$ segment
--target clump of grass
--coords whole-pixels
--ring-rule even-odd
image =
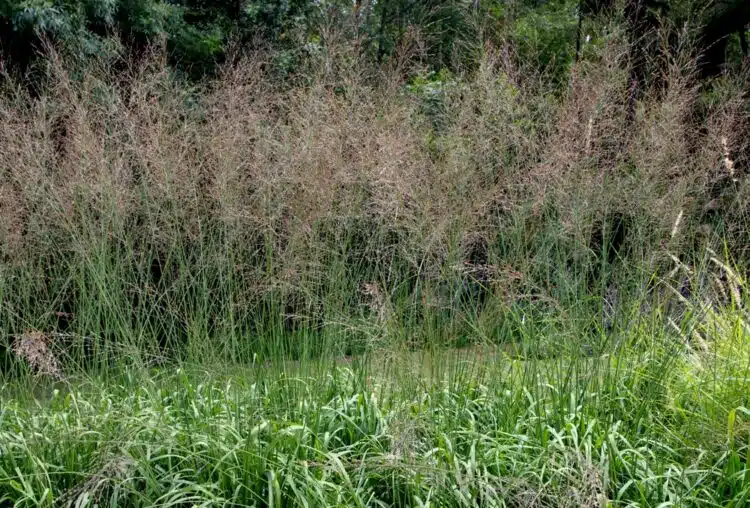
[[[84,506],[165,506],[177,503],[276,506],[593,506],[724,505],[741,506],[750,491],[746,479],[748,346],[747,325],[734,308],[721,307],[711,319],[736,325],[716,329],[709,351],[691,350],[653,314],[631,324],[624,344],[600,355],[515,359],[499,353],[407,352],[338,366],[306,360],[297,364],[223,371],[187,365],[155,375],[134,369],[102,381],[95,378],[73,383],[67,393],[56,391],[40,406],[9,383],[2,388],[3,410],[0,415],[0,500],[20,506],[50,506],[69,502]]]
[[[666,88],[645,90],[633,105],[624,88],[623,39],[616,30],[598,58],[577,64],[568,89],[555,90],[487,45],[475,74],[451,78],[423,97],[420,86],[405,86],[412,65],[406,57],[396,70],[366,68],[346,51],[320,70],[278,87],[261,54],[232,63],[215,82],[192,86],[177,80],[158,58],[147,59],[118,75],[103,67],[76,76],[53,54],[49,82],[35,98],[10,84],[0,96],[0,361],[0,504],[94,506],[743,506],[747,502],[748,330],[744,269],[747,103],[740,80],[716,82],[711,97],[695,88],[693,61],[687,53],[667,55]],[[722,236],[728,242],[721,256],[708,249]]]
[[[31,369],[39,374],[49,376],[58,380],[63,378],[63,374],[56,356],[52,351],[48,343],[49,338],[42,333],[37,331],[30,331],[16,337],[11,348],[12,352],[27,363]]]
[[[264,65],[267,55],[254,55],[226,67],[214,83],[188,86],[170,74],[157,54],[115,75],[103,66],[75,76],[59,56],[50,58],[50,81],[35,98],[8,84],[0,97],[3,172],[0,176],[1,291],[9,318],[2,321],[3,337],[14,337],[29,328],[76,337],[75,364],[87,363],[95,349],[102,364],[117,348],[140,352],[146,357],[176,356],[248,361],[263,350],[266,336],[297,356],[313,349],[359,350],[373,338],[372,325],[381,320],[361,292],[363,284],[376,284],[389,311],[390,339],[419,341],[422,334],[440,335],[439,342],[511,341],[510,324],[501,324],[503,314],[554,313],[574,307],[582,320],[605,312],[597,298],[641,285],[660,265],[664,241],[679,255],[701,247],[696,231],[743,232],[743,137],[748,125],[740,82],[717,82],[713,103],[699,95],[689,54],[668,55],[667,93],[646,89],[632,118],[622,86],[628,71],[617,58],[626,48],[616,30],[598,58],[578,64],[568,90],[551,90],[544,80],[487,45],[476,74],[451,78],[429,99],[441,105],[425,113],[419,87],[405,87],[405,77],[420,70],[406,59],[397,74],[366,67],[343,50],[343,62],[279,87]],[[624,249],[612,249],[616,223],[628,224]],[[670,238],[672,220],[683,212],[685,234]],[[736,181],[727,187],[719,177],[729,159]]]

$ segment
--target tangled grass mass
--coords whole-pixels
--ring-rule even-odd
[[[194,81],[174,72],[158,49],[139,59],[77,65],[50,48],[43,84],[33,88],[6,76],[0,100],[0,506],[245,507],[750,507],[750,376],[750,323],[747,280],[750,132],[747,71],[723,74],[707,85],[698,75],[695,55],[679,44],[657,55],[663,74],[636,96],[628,88],[628,38],[614,25],[596,47],[585,47],[563,86],[506,48],[485,44],[473,72],[431,74],[422,64],[417,42],[377,66],[360,58],[354,45],[328,43],[302,73],[279,79],[271,52],[255,51],[226,62],[212,79]]]

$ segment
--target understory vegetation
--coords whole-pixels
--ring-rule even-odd
[[[221,46],[222,57],[201,80],[177,67],[171,47],[142,43],[137,51],[71,58],[70,49],[47,41],[31,75],[4,73],[0,95],[0,506],[352,506],[643,507],[750,506],[750,322],[747,285],[750,140],[750,77],[746,63],[730,62],[718,75],[705,77],[694,32],[666,23],[648,34],[653,50],[647,62],[633,62],[633,33],[620,17],[579,20],[576,51],[550,50],[575,31],[576,18],[554,18],[568,5],[552,3],[519,17],[510,34],[470,32],[478,40],[453,52],[468,63],[448,63],[455,41],[390,26],[388,52],[371,40],[366,52],[332,19],[316,28],[316,47],[288,66],[283,45]],[[634,67],[659,70],[644,80],[634,78]]]

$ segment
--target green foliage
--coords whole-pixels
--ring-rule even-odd
[[[424,73],[420,73],[413,77],[406,86],[406,90],[420,100],[422,104],[422,113],[429,119],[433,126],[435,133],[439,134],[444,123],[446,110],[447,93],[451,90],[459,86],[459,82],[454,74],[446,68],[442,68],[439,72],[431,71]]]
[[[392,344],[372,354],[353,359],[330,357],[287,361],[283,349],[272,350],[271,362],[256,357],[241,365],[201,362],[152,369],[137,363],[116,366],[100,377],[69,369],[64,383],[28,374],[0,385],[0,502],[17,506],[146,506],[175,504],[251,506],[527,506],[532,502],[555,508],[630,506],[745,506],[750,492],[747,458],[750,418],[748,387],[750,340],[744,314],[738,309],[725,309],[701,318],[700,336],[711,341],[707,349],[680,334],[661,325],[658,308],[645,315],[640,302],[632,300],[633,322],[606,354],[581,357],[578,347],[566,349],[557,335],[551,355],[540,357],[539,340],[556,335],[555,327],[541,321],[524,321],[518,349],[487,348],[407,352]]]
[[[544,71],[554,80],[564,80],[575,55],[575,48],[576,30],[578,22],[578,7],[576,1],[568,0],[550,0],[535,8],[527,7],[514,15],[509,21],[511,25],[511,31],[510,36],[515,45],[519,60],[525,64]]]
[[[378,2],[338,0],[281,0],[259,1],[221,0],[3,0],[0,4],[0,38],[5,64],[23,71],[33,62],[40,48],[40,37],[68,47],[70,53],[84,58],[109,55],[116,45],[105,40],[119,34],[125,47],[134,49],[136,54],[147,45],[166,43],[172,63],[196,77],[213,73],[231,43],[241,48],[257,44],[280,51],[279,64],[283,75],[298,68],[306,53],[306,45],[316,39],[326,45],[334,31],[338,42],[356,45],[359,55],[379,63],[392,56],[419,48],[420,58],[434,71],[449,67],[452,71],[475,70],[486,39],[494,39],[502,44],[511,43],[519,62],[543,71],[556,83],[563,83],[575,53],[579,14],[601,24],[607,16],[619,19],[622,13],[610,2],[591,3],[574,0],[521,0],[510,2],[495,0],[383,0]],[[729,60],[738,60],[739,45],[734,34],[747,23],[750,12],[739,0],[724,1],[709,9],[703,3],[686,0],[667,4],[656,1],[647,4],[642,16],[650,16],[659,9],[674,26],[688,25],[701,29],[712,69],[718,69],[725,57],[728,36]]]
[[[200,73],[210,70],[218,55],[222,53],[227,35],[220,25],[205,25],[191,24],[186,21],[188,9],[182,6],[161,1],[147,0],[72,0],[48,1],[34,0],[22,2],[6,2],[0,12],[5,28],[2,32],[2,45],[10,64],[23,71],[31,64],[42,40],[48,40],[64,48],[68,54],[81,57],[106,56],[105,51],[117,46],[107,42],[116,33],[120,34],[125,44],[136,49],[166,40],[174,62],[188,65],[198,64]]]
[[[428,44],[429,63],[437,69],[474,57],[476,43],[473,26],[469,21],[468,10],[461,2],[454,0],[435,0],[428,2],[397,0],[356,4],[344,1],[278,0],[257,2],[185,0],[174,2],[155,0],[5,0],[0,9],[0,18],[6,26],[1,35],[6,58],[23,70],[29,65],[40,36],[65,45],[74,53],[88,54],[99,39],[119,33],[126,45],[137,49],[166,40],[172,61],[197,76],[212,72],[216,62],[221,60],[230,40],[248,44],[261,43],[288,53],[299,53],[309,41],[334,26],[348,37],[361,37],[362,49],[374,59],[382,59],[393,54],[408,32],[416,30]]]

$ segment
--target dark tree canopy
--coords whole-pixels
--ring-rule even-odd
[[[172,63],[195,77],[211,74],[224,57],[230,42],[243,47],[259,44],[280,51],[279,64],[291,69],[307,51],[325,42],[322,30],[333,22],[364,57],[380,63],[393,54],[409,34],[417,34],[422,42],[423,60],[432,70],[470,68],[485,39],[495,37],[512,43],[520,60],[533,63],[562,81],[580,49],[581,22],[605,23],[608,17],[626,22],[634,51],[631,56],[636,69],[652,50],[648,34],[669,18],[676,27],[689,21],[695,27],[702,52],[702,71],[707,77],[721,71],[729,48],[737,39],[746,53],[745,29],[750,21],[750,3],[745,0],[715,0],[708,5],[688,0],[211,0],[0,0],[0,56],[5,69],[25,73],[39,56],[42,39],[63,47],[83,61],[93,56],[106,58],[124,49],[137,53],[150,44],[165,43]]]

